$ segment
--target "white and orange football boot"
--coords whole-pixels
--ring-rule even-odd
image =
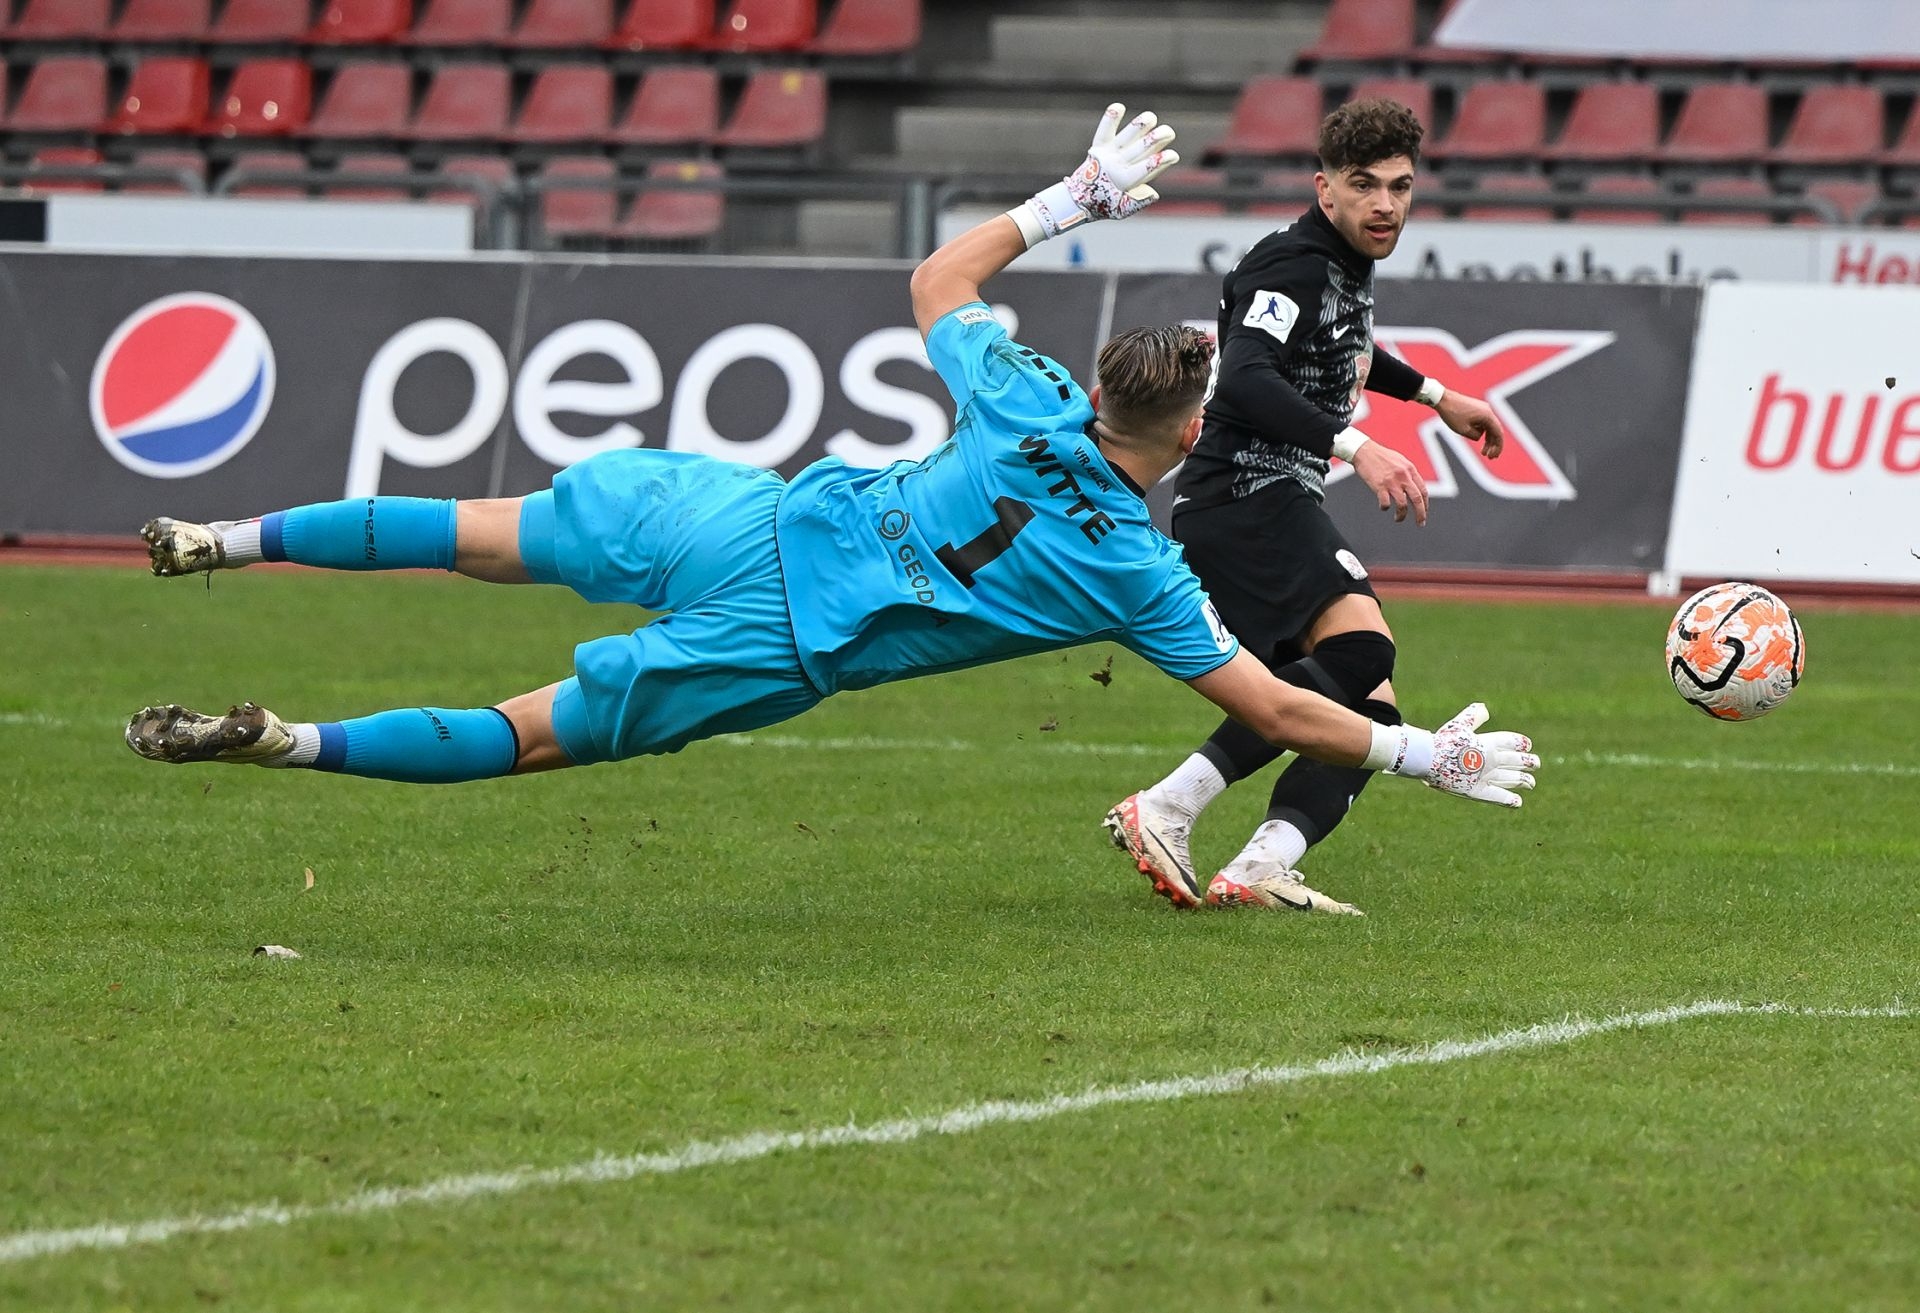
[[[1148,877],[1155,891],[1180,908],[1196,908],[1202,905],[1202,893],[1195,876],[1189,850],[1190,822],[1174,811],[1154,802],[1149,793],[1138,793],[1123,800],[1108,812],[1103,822],[1115,847],[1129,854],[1140,873]]]
[[[1241,857],[1231,862],[1209,884],[1205,897],[1207,905],[1218,908],[1247,907],[1365,916],[1358,908],[1330,897],[1306,885],[1300,873],[1276,862]]]

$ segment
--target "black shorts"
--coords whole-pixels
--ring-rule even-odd
[[[1247,650],[1272,667],[1300,658],[1299,640],[1328,605],[1345,594],[1376,596],[1363,566],[1334,525],[1322,504],[1291,480],[1281,479],[1235,501],[1174,514],[1172,535],[1184,546],[1186,559],[1214,603],[1225,624]]]

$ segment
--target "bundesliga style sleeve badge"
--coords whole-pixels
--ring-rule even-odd
[[[1265,331],[1278,340],[1285,343],[1300,314],[1299,306],[1283,292],[1262,290],[1255,293],[1248,311],[1242,321],[1243,325]]]

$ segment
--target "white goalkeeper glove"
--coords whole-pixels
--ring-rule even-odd
[[[1158,200],[1158,193],[1149,183],[1178,160],[1178,153],[1167,148],[1176,136],[1173,127],[1158,123],[1152,111],[1143,111],[1123,128],[1119,127],[1126,107],[1116,102],[1105,110],[1084,163],[1072,173],[1007,213],[1019,227],[1028,248],[1090,220],[1126,218]]]
[[[1476,701],[1432,733],[1410,726],[1375,725],[1373,746],[1363,767],[1418,778],[1439,791],[1510,808],[1520,808],[1523,799],[1513,790],[1533,788],[1540,758],[1532,752],[1530,738],[1510,732],[1476,733],[1489,717],[1487,706]]]

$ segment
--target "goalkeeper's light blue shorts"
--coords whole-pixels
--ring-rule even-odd
[[[638,449],[601,453],[560,472],[551,489],[523,499],[519,548],[529,574],[538,582],[564,584],[591,602],[623,602],[668,614],[629,634],[590,640],[574,649],[574,676],[560,685],[553,712],[556,737],[576,765],[675,751],[701,738],[759,728],[796,716],[822,700],[802,671],[795,646],[775,538],[775,511],[785,483],[772,472],[688,453]]]

